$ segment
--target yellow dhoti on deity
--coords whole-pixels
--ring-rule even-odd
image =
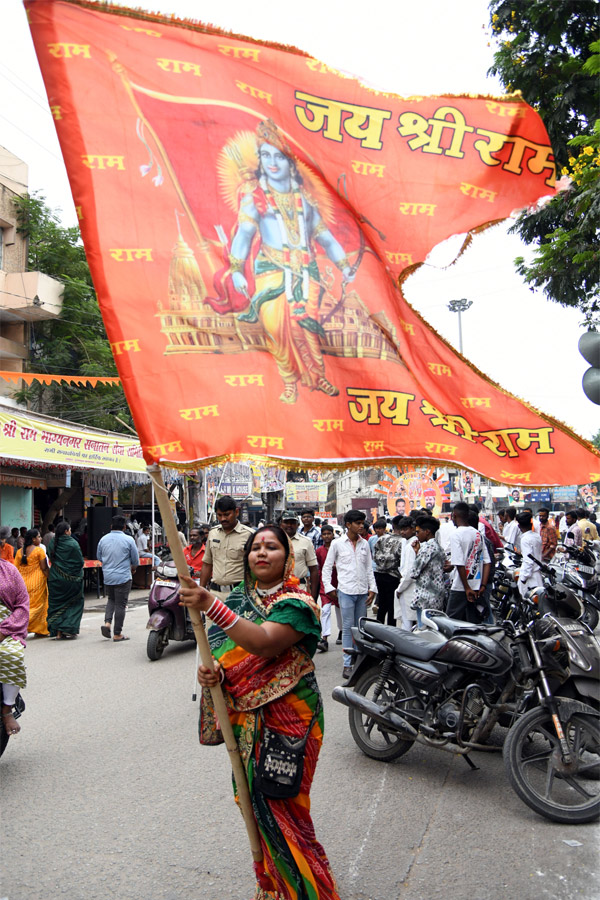
[[[327,381],[321,349],[321,338],[325,334],[318,320],[320,300],[324,290],[320,280],[318,267],[314,259],[300,266],[294,256],[284,262],[283,251],[263,245],[255,260],[254,268],[255,292],[248,310],[239,315],[239,320],[253,322],[260,321],[285,387],[281,399],[292,403],[296,398],[296,386],[299,381],[312,390],[321,390],[333,397],[340,392]]]

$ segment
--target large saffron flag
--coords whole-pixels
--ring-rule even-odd
[[[487,379],[441,339],[404,299],[400,285],[436,244],[453,234],[478,231],[554,190],[555,168],[549,140],[539,116],[517,95],[500,98],[464,96],[402,97],[373,90],[293,48],[258,42],[194,23],[78,0],[38,0],[25,4],[80,219],[82,234],[109,339],[147,461],[194,467],[225,459],[265,459],[282,463],[374,464],[421,460],[467,467],[501,482],[547,485],[589,482],[600,476],[600,458],[588,443]]]

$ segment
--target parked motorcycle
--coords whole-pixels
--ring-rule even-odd
[[[558,579],[575,591],[583,602],[584,608],[582,620],[593,630],[597,627],[600,617],[600,542],[596,541],[591,544],[586,544],[582,549],[563,545],[552,563],[552,568],[555,572]]]
[[[593,631],[597,627],[600,615],[600,588],[597,577],[596,568],[600,571],[600,563],[595,563],[595,555],[592,548],[579,549],[563,547],[562,551],[544,571],[547,585],[550,578],[555,586],[577,596],[581,604],[579,619]],[[498,620],[513,619],[520,614],[520,595],[514,576],[515,571],[520,567],[522,559],[520,554],[510,549],[505,549],[502,559],[498,562],[494,576],[491,601],[493,613]]]
[[[6,730],[4,724],[4,718],[0,716],[0,757],[3,754],[7,746],[10,736]],[[13,714],[16,720],[22,715],[25,710],[25,702],[20,693],[18,693],[15,702],[13,709]],[[0,705],[3,701],[2,685],[0,683]]]
[[[582,603],[575,593],[560,583],[555,583],[553,570],[531,556],[547,577],[545,586],[532,589],[524,599],[517,591],[511,602],[507,613],[509,622],[526,624],[539,616],[544,616],[553,622],[569,652],[570,676],[564,683],[554,688],[555,696],[573,699],[589,705],[600,713],[600,647],[590,628],[582,620]],[[476,633],[478,627],[462,621],[450,619],[439,610],[427,609],[422,611],[422,627],[448,638],[458,634]],[[510,726],[511,722],[504,714],[499,717],[499,725]],[[537,698],[531,694],[530,701],[529,708],[537,703]]]
[[[511,617],[511,610],[515,601],[519,595],[517,584],[513,573],[521,566],[522,556],[511,546],[503,548],[497,555],[490,600],[493,614],[497,620],[503,621]]]
[[[569,655],[564,637],[551,619],[537,615],[532,602],[532,617],[527,623],[509,621],[495,626],[476,626],[456,621],[454,634],[407,632],[364,618],[352,631],[356,646],[354,671],[346,686],[334,688],[333,699],[349,707],[349,726],[354,740],[366,756],[388,762],[405,754],[415,742],[462,755],[472,768],[477,768],[468,755],[472,750],[491,751],[501,749],[486,742],[502,715],[510,725],[503,752],[508,779],[518,796],[536,812],[552,820],[565,823],[583,823],[597,818],[600,813],[600,729],[596,712],[589,704],[555,696],[554,691],[569,679]]]
[[[164,563],[157,568],[157,576],[151,589],[148,599],[149,619],[146,627],[150,631],[147,641],[147,655],[152,662],[161,658],[164,651],[170,641],[195,641],[195,637],[189,614],[186,608],[179,605],[179,598],[180,586],[175,566]]]

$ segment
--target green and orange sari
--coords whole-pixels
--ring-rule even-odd
[[[212,625],[208,634],[212,654],[220,663],[224,672],[223,687],[235,736],[247,774],[253,808],[259,831],[264,858],[264,870],[257,873],[260,881],[256,889],[255,900],[339,900],[335,882],[323,848],[316,838],[310,812],[310,790],[323,737],[323,714],[322,709],[313,725],[305,748],[304,769],[300,792],[297,797],[281,800],[267,798],[254,788],[254,770],[260,756],[262,731],[261,708],[267,728],[289,736],[300,737],[306,734],[320,698],[312,660],[320,635],[319,610],[311,597],[288,580],[275,592],[266,594],[240,585],[228,596],[227,605],[239,615],[259,624],[266,621],[288,624],[304,635],[302,640],[277,657],[268,659],[255,656],[239,646],[218,627]],[[203,691],[200,719],[200,743],[205,744],[222,743],[209,691]]]

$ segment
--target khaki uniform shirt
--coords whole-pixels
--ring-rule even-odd
[[[587,542],[598,540],[598,532],[596,526],[588,518],[584,518],[577,521],[577,524],[581,530],[584,543]]]
[[[232,532],[226,533],[221,525],[214,527],[209,533],[203,562],[212,565],[212,581],[220,585],[236,585],[244,578],[243,563],[243,551],[249,535],[253,533],[252,529],[238,522]]]
[[[290,538],[295,557],[294,574],[300,579],[308,578],[309,574],[309,566],[318,566],[316,554],[312,540],[302,536],[297,532],[291,540]]]

